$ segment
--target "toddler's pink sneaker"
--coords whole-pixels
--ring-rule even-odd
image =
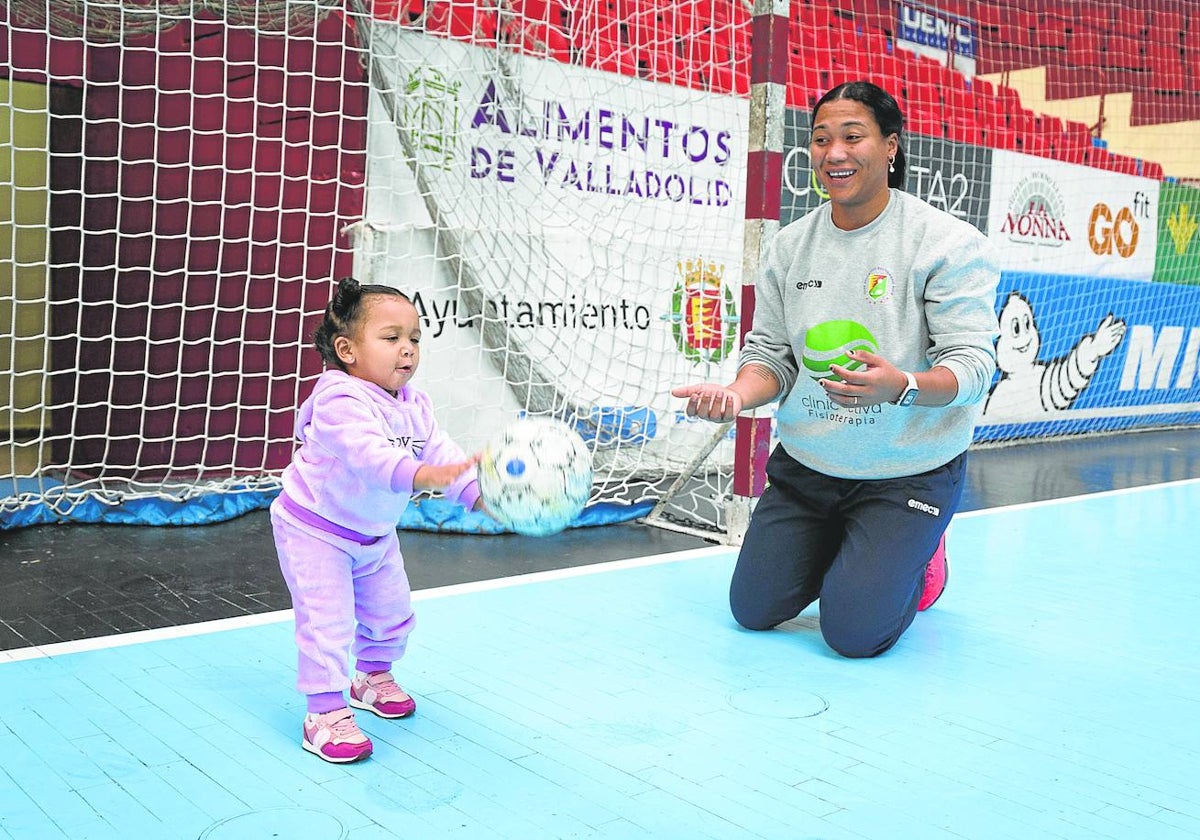
[[[948,560],[946,554],[946,539],[944,533],[941,538],[937,549],[927,565],[925,571],[924,588],[918,607],[918,611],[924,611],[931,607],[941,596],[945,588],[948,578]]]
[[[400,718],[412,715],[415,711],[415,701],[395,682],[391,673],[386,671],[367,675],[362,672],[356,672],[349,693],[351,706],[369,711],[383,718]]]
[[[321,714],[307,714],[304,720],[302,748],[331,763],[347,763],[364,759],[372,753],[373,744],[361,731],[356,723],[353,712],[348,707]]]

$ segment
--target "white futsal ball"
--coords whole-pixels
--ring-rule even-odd
[[[485,447],[478,469],[478,480],[483,501],[493,516],[505,527],[517,533],[532,536],[544,536],[562,531],[572,523],[582,510],[591,493],[593,476],[591,455],[581,437],[565,423],[547,417],[527,417],[515,421]]]

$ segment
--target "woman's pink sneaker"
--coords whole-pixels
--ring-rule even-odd
[[[946,554],[946,539],[944,533],[939,542],[938,548],[926,566],[923,592],[918,605],[918,611],[924,611],[931,607],[941,596],[945,588],[948,578],[948,560]]]

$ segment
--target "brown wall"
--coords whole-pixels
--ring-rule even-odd
[[[335,277],[351,273],[351,253],[339,230],[361,216],[366,134],[366,86],[353,35],[340,16],[331,15],[306,34],[262,35],[212,19],[190,21],[131,44],[83,47],[82,41],[0,30],[12,76],[51,83],[51,326],[54,462],[78,465],[109,464],[108,475],[160,478],[165,464],[182,477],[196,472],[194,465],[254,474],[284,466],[291,453],[292,419],[303,379],[319,372],[319,360],[307,341]]]

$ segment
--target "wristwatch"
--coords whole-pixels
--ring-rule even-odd
[[[903,407],[910,406],[914,404],[919,394],[919,389],[914,375],[909,372],[903,372],[906,379],[907,383],[896,399],[892,401],[892,404]]]

